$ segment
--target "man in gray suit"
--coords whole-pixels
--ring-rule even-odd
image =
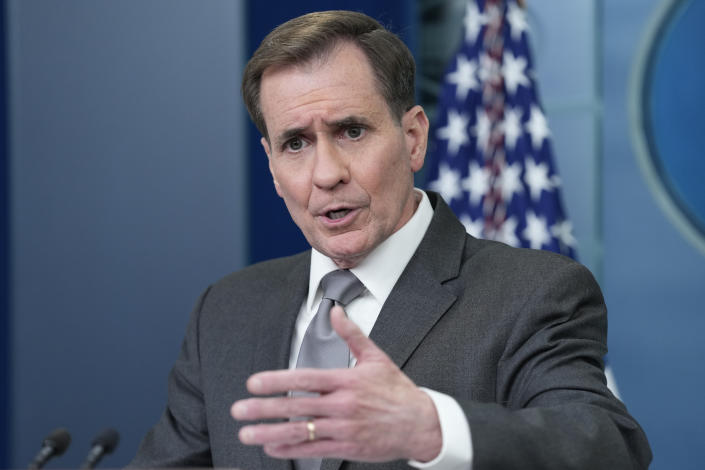
[[[606,312],[599,288],[587,269],[554,253],[517,249],[471,237],[438,195],[413,188],[413,174],[423,166],[429,124],[423,109],[414,103],[414,61],[402,42],[369,17],[353,12],[322,12],[298,17],[269,33],[246,67],[242,87],[248,110],[260,132],[277,192],[313,249],[304,253],[255,265],[218,281],[201,296],[193,313],[180,356],[170,374],[167,410],[143,441],[132,467],[212,466],[251,469],[325,468],[434,469],[566,468],[607,469],[646,468],[652,457],[643,430],[605,386],[602,358],[606,351]],[[353,273],[363,292],[342,308],[338,305],[325,314],[335,332],[335,341],[350,347],[343,366],[331,369],[306,368],[298,357],[308,340],[307,330],[324,298],[322,281],[329,272]]]

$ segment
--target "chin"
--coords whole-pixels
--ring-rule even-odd
[[[322,252],[330,258],[342,269],[348,269],[356,266],[368,254],[369,250],[359,249],[353,249],[349,246],[343,247],[337,246]]]

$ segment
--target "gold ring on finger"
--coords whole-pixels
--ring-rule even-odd
[[[314,441],[316,438],[316,432],[315,425],[312,419],[311,419],[306,422],[306,425],[308,433],[308,441]]]

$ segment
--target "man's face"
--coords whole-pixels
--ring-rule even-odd
[[[266,69],[261,81],[260,103],[269,138],[261,141],[269,160],[269,165],[277,192],[284,200],[293,219],[312,247],[332,258],[341,269],[353,267],[378,245],[407,222],[413,214],[418,203],[413,188],[413,174],[422,167],[426,149],[428,121],[421,107],[416,106],[404,114],[400,123],[393,117],[383,97],[377,89],[372,69],[362,51],[351,43],[342,43],[323,61],[318,60],[300,65]]]

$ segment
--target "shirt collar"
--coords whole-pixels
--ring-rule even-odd
[[[383,305],[424,236],[433,216],[433,209],[425,192],[415,189],[416,193],[421,195],[421,200],[415,212],[409,221],[385,240],[355,267],[351,270],[381,305]],[[328,273],[338,269],[334,262],[314,248],[312,250],[307,303],[307,310],[311,310],[313,306],[321,279]]]

